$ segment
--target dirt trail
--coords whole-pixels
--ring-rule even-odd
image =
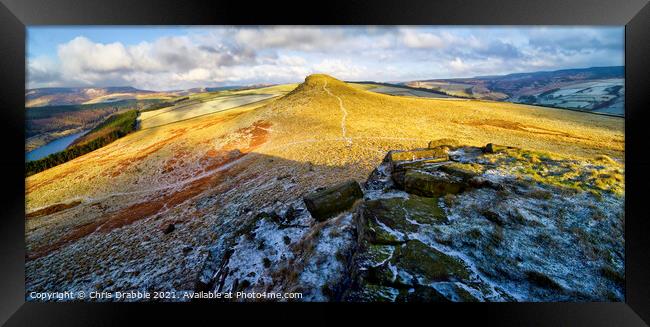
[[[327,89],[327,81],[324,82],[323,88],[329,95],[336,98],[339,102],[339,107],[342,112],[343,113],[341,122],[342,136],[344,140],[346,140],[348,146],[352,146],[352,139],[347,137],[346,128],[346,119],[348,114],[347,111],[344,106],[341,98],[331,93],[329,89]]]

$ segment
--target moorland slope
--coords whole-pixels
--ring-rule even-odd
[[[27,264],[27,290],[129,290],[134,289],[191,290],[196,288],[199,277],[219,262],[247,228],[259,222],[259,212],[298,208],[304,195],[318,188],[350,179],[364,182],[390,150],[422,147],[432,139],[450,138],[468,146],[481,147],[488,143],[504,144],[585,162],[606,154],[619,167],[624,157],[623,119],[516,104],[476,100],[458,101],[392,96],[369,92],[325,75],[312,75],[285,96],[134,132],[104,147],[26,179],[26,209],[31,214],[26,221]],[[309,261],[304,263],[305,274],[297,280],[305,288],[312,289],[312,299],[323,299],[322,283],[327,283],[341,265],[332,263],[332,274],[319,278],[308,277],[327,269]],[[319,238],[312,231],[341,226],[350,229],[350,219],[343,217],[334,226],[307,219],[303,231],[280,241],[299,248]],[[336,244],[329,244],[319,260],[335,257]],[[276,271],[276,278],[283,279],[296,283],[297,276]],[[239,262],[267,271],[267,260],[253,263]]]

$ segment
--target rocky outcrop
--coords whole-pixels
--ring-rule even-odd
[[[432,197],[436,197],[443,196],[447,194],[456,194],[461,192],[466,188],[466,184],[461,178],[439,171],[430,172],[416,169],[412,169],[404,173],[402,181],[396,183],[406,192],[423,196]],[[400,175],[396,175],[396,181],[402,178]]]
[[[622,197],[611,191],[596,193],[593,189],[588,192],[567,191],[566,181],[557,178],[565,173],[573,184],[578,174],[593,175],[576,169],[603,169],[603,163],[589,166],[569,160],[553,159],[545,154],[493,145],[483,147],[463,146],[447,139],[429,142],[431,147],[406,151],[390,151],[362,186],[352,180],[319,190],[289,204],[284,204],[256,214],[249,228],[242,228],[223,260],[204,275],[215,276],[205,283],[209,289],[223,291],[242,290],[303,291],[306,297],[301,300],[370,302],[495,301],[587,301],[622,300],[624,295]]]
[[[321,189],[304,197],[304,201],[306,206],[313,218],[319,221],[324,221],[349,208],[353,205],[355,201],[363,197],[363,193],[359,184],[355,180],[351,180],[333,186]]]
[[[497,145],[492,143],[488,143],[483,149],[485,153],[488,153],[493,154],[503,150],[508,149],[508,147],[500,145]]]
[[[414,161],[424,160],[428,162],[435,162],[444,161],[448,160],[447,150],[443,147],[437,147],[435,148],[418,149],[407,151],[391,151],[389,154],[389,160],[396,166],[406,162],[410,163]]]
[[[390,152],[382,163],[368,178],[364,202],[357,207],[354,217],[357,231],[357,249],[350,264],[351,285],[343,300],[352,301],[404,301],[408,302],[455,301],[580,300],[612,299],[622,294],[620,278],[612,278],[595,264],[591,273],[582,272],[584,280],[577,280],[572,274],[562,275],[557,271],[570,272],[586,264],[580,259],[568,258],[551,251],[542,260],[533,248],[523,248],[516,244],[548,244],[553,239],[564,244],[562,252],[580,253],[585,250],[574,243],[571,233],[561,232],[556,220],[557,211],[565,215],[578,203],[592,203],[596,199],[580,197],[566,198],[552,196],[556,186],[545,184],[543,180],[527,179],[521,175],[509,175],[528,158],[535,158],[528,152],[510,147],[489,144],[484,147],[461,146],[451,140],[430,141],[430,149]],[[613,252],[622,251],[622,243],[612,240]],[[580,239],[594,237],[586,229],[580,229]],[[610,280],[619,280],[618,284],[602,284],[603,276]],[[548,166],[537,169],[552,169],[556,163],[546,160]],[[559,222],[575,226],[576,222]]]
[[[443,196],[447,194],[456,194],[465,190],[469,185],[469,180],[481,174],[484,169],[481,164],[470,164],[457,162],[449,156],[450,147],[446,145],[441,145],[434,148],[422,150],[398,152],[399,156],[394,154],[389,158],[392,170],[391,175],[393,181],[398,188],[412,194],[429,197],[436,197]],[[429,144],[445,143],[449,142],[437,142],[433,141]],[[409,161],[404,159],[408,157],[415,158]],[[415,154],[421,154],[417,157]]]
[[[436,199],[414,196],[407,198],[387,198],[365,201],[357,213],[356,220],[357,230],[360,243],[368,242],[374,244],[399,244],[403,243],[408,239],[406,234],[417,230],[419,224],[429,224],[440,221],[444,222],[446,219],[445,215],[441,208],[436,204]]]
[[[485,301],[510,299],[505,292],[483,281],[460,256],[444,252],[432,243],[421,240],[422,235],[448,223],[448,218],[444,208],[442,197],[451,194],[457,194],[474,186],[468,181],[480,174],[482,167],[451,161],[448,154],[452,147],[446,145],[449,140],[431,143],[435,148],[390,153],[380,167],[373,172],[366,183],[369,189],[381,190],[367,192],[365,201],[357,208],[354,216],[357,230],[357,250],[351,263],[352,284],[344,299],[350,301]]]

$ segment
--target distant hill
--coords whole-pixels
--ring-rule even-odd
[[[471,78],[422,80],[403,83],[408,86],[435,90],[452,96],[523,103],[617,115],[624,116],[624,66],[613,66],[611,67],[598,67],[512,74],[496,76],[482,76]]]
[[[536,80],[541,80],[545,78],[550,80],[557,79],[576,80],[595,79],[618,78],[624,77],[624,66],[609,66],[607,67],[597,67],[573,69],[568,69],[552,71],[544,71],[524,73],[516,73],[504,75],[482,76],[477,77],[475,79],[511,81],[518,80],[520,81],[529,79]]]
[[[193,94],[247,88],[242,86],[203,87],[184,90],[162,91],[143,90],[128,86],[121,86],[117,87],[69,87],[41,88],[31,89],[27,90],[25,95],[26,107],[34,107],[104,103],[135,99],[139,100],[146,99],[158,99],[167,100],[179,96],[184,96]]]
[[[234,90],[244,88],[243,86],[223,86],[219,87],[203,87],[191,88],[186,90],[182,90],[170,91],[167,93],[172,93],[178,96],[182,96],[200,93],[213,92],[228,90]]]
[[[148,96],[155,95],[160,93],[153,91],[137,89],[129,86],[122,86],[118,87],[72,87],[42,88],[32,89],[26,90],[26,107],[34,107],[58,105],[69,105],[104,102],[110,102],[127,99],[134,99],[143,96]]]

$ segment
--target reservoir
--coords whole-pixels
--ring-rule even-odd
[[[45,157],[53,153],[58,152],[64,150],[76,139],[86,133],[86,130],[78,133],[73,134],[59,138],[45,145],[35,149],[25,154],[25,160],[30,161],[37,160]]]

